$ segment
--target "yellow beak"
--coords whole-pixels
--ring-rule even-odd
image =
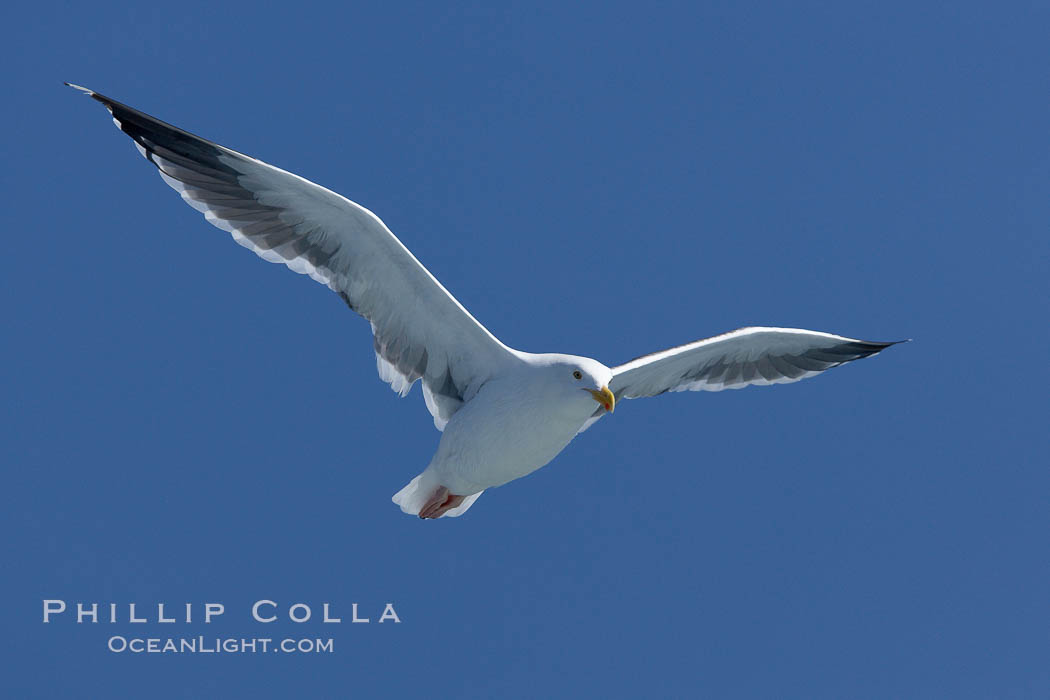
[[[607,411],[611,413],[614,411],[615,405],[615,398],[613,394],[607,386],[606,386],[599,390],[587,390],[598,403],[604,406]]]

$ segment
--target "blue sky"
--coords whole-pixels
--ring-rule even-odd
[[[7,533],[3,648],[9,697],[429,697],[1030,698],[1050,695],[1047,423],[1049,120],[1047,10],[1034,3],[786,3],[578,4],[299,3],[280,10],[243,2],[143,6],[44,2],[4,9],[6,270],[0,281],[4,317],[0,521]],[[368,325],[320,285],[252,256],[178,200],[95,103],[62,86],[68,79],[337,190],[377,212],[424,264],[498,337],[521,350],[574,352],[612,363],[745,325],[797,326],[869,339],[915,341],[799,384],[734,392],[679,394],[625,403],[539,473],[486,494],[462,519],[425,523],[402,515],[388,498],[426,465],[439,439],[417,390],[401,401],[376,376]],[[109,637],[203,636],[333,638],[334,654],[133,654],[106,651]],[[223,602],[227,612],[213,624],[75,624],[69,613],[42,625],[42,599],[140,605]],[[342,625],[288,622],[287,606],[330,602]],[[249,608],[260,598],[280,602],[281,622],[253,623]],[[387,601],[403,621],[376,624]],[[349,624],[353,602],[374,622]]]

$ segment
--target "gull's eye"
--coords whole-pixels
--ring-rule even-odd
[[[582,379],[582,373],[578,370],[577,370],[573,372],[573,377],[577,380],[578,380]]]

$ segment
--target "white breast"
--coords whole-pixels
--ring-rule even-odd
[[[451,418],[443,433],[441,441],[428,470],[434,472],[440,483],[459,495],[467,495],[520,478],[545,465],[567,446],[593,410],[593,401],[558,401],[522,382],[519,376],[488,383]]]

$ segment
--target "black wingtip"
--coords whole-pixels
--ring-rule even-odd
[[[870,357],[878,354],[892,346],[903,343],[911,342],[911,339],[904,339],[895,341],[856,341],[837,346],[847,351],[851,349],[857,353],[857,358],[850,359],[858,359],[861,357]],[[837,348],[833,348],[829,352],[835,352]]]
[[[892,346],[899,344],[911,342],[911,338],[905,339],[894,341],[860,341],[865,344],[879,347],[877,351],[881,351]]]
[[[88,88],[68,82],[64,82],[64,84],[76,90],[77,90],[101,103],[109,108],[112,101],[102,95]]]
[[[870,353],[872,355],[878,354],[890,347],[900,344],[911,342],[913,340],[909,338],[895,341],[869,343],[877,349]]]

